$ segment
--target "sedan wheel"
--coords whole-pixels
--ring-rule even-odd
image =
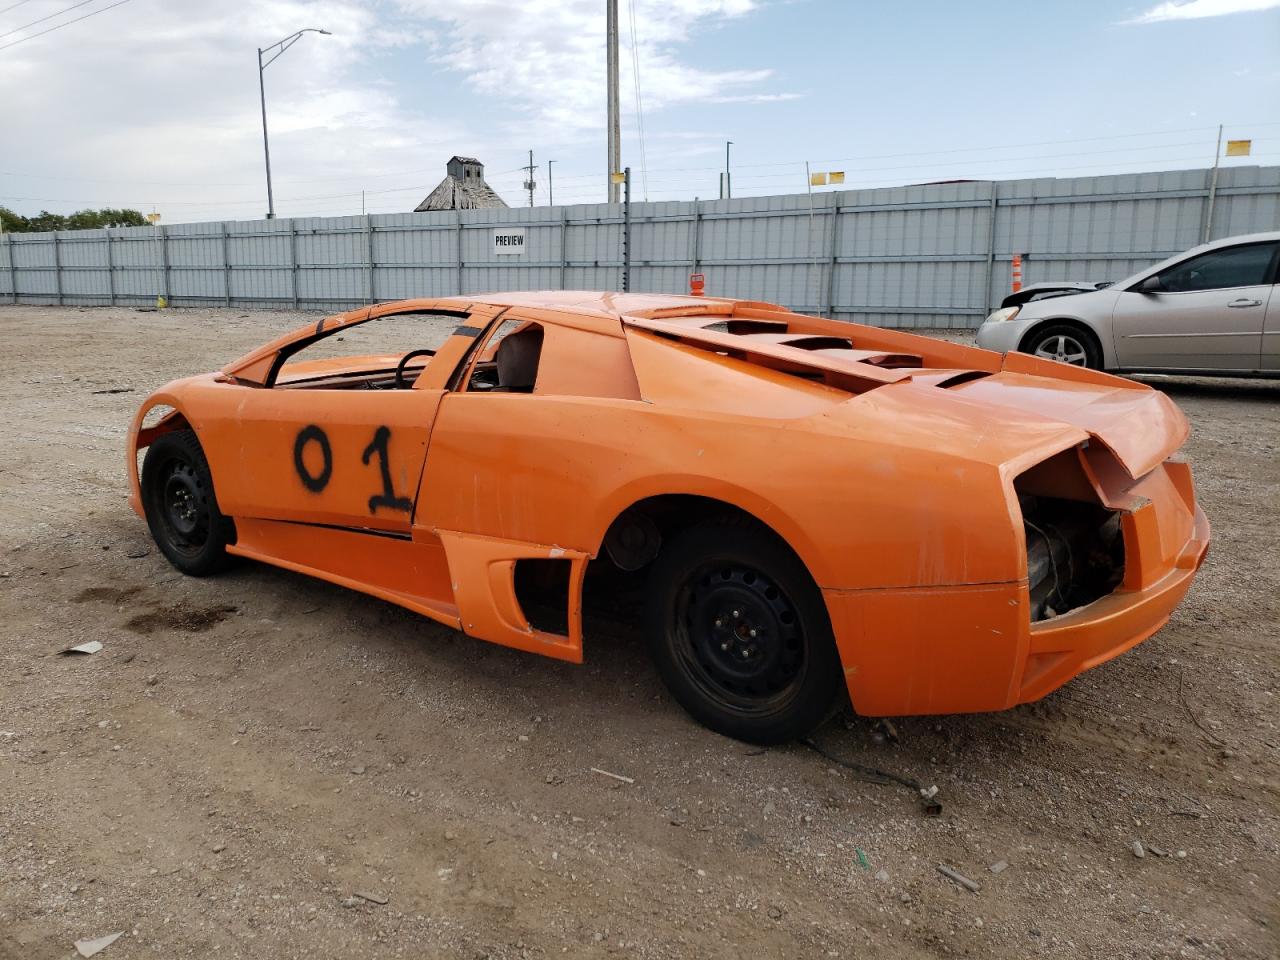
[[[1043,358],[1082,366],[1086,365],[1087,353],[1083,345],[1079,340],[1072,336],[1061,334],[1042,343],[1035,351],[1035,355]]]
[[[1040,358],[1095,369],[1102,369],[1101,350],[1090,335],[1074,325],[1063,323],[1054,323],[1033,331],[1023,343],[1021,349]]]

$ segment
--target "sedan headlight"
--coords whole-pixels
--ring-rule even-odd
[[[1008,321],[1014,319],[1019,312],[1020,306],[1013,306],[997,309],[988,315],[985,322],[993,322]]]

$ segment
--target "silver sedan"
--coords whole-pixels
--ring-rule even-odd
[[[1223,239],[1191,249],[1117,283],[1084,292],[1063,291],[1014,306],[1005,306],[989,315],[977,333],[978,346],[1003,352],[1016,350],[1080,366],[1124,372],[1173,372],[1222,375],[1280,376],[1280,245],[1280,231]]]

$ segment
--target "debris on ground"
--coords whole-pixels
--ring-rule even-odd
[[[989,870],[994,874],[999,874],[1005,871],[1009,865],[1006,861],[1000,860],[990,865]]]
[[[362,900],[379,905],[385,905],[389,903],[389,898],[383,894],[367,891],[354,891],[353,896]]]
[[[634,784],[635,780],[629,777],[614,773],[595,767],[590,767],[591,772],[608,777],[627,784]]]
[[[1134,840],[1131,847],[1133,854],[1136,858],[1141,859],[1145,857],[1145,850],[1141,840]]]
[[[879,735],[884,740],[894,743],[899,742],[899,735],[896,726],[887,718],[880,718],[875,725],[873,729],[874,733]]]
[[[103,649],[103,644],[99,641],[90,641],[61,650],[59,655],[90,655],[99,652]]]
[[[856,778],[864,782],[884,785],[890,783],[897,783],[917,792],[925,816],[940,816],[942,809],[941,803],[935,799],[938,792],[937,785],[926,788],[911,778],[877,768],[842,759],[830,753],[811,737],[804,739],[800,742],[828,760],[861,775]]]
[[[123,935],[123,931],[113,933],[96,938],[75,941],[74,946],[79,955],[84,958],[92,957],[104,950]]]
[[[937,870],[941,874],[967,889],[972,893],[977,894],[981,888],[979,884],[954,870],[944,865],[938,865]]]

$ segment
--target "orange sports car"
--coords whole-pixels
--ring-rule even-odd
[[[260,560],[367,592],[482,639],[574,662],[583,660],[582,605],[597,593],[637,587],[656,667],[676,699],[707,727],[744,740],[770,744],[803,735],[826,718],[844,690],[858,713],[873,716],[998,710],[1040,698],[1078,674],[1134,646],[1164,625],[1205,557],[1210,533],[1186,464],[1173,458],[1189,429],[1171,400],[1140,383],[1022,354],[1000,354],[905,333],[809,317],[766,303],[699,297],[560,291],[383,303],[327,318],[273,341],[216,372],[171,382],[145,400],[128,433],[131,502],[172,564],[192,576],[215,572],[233,555]]]

